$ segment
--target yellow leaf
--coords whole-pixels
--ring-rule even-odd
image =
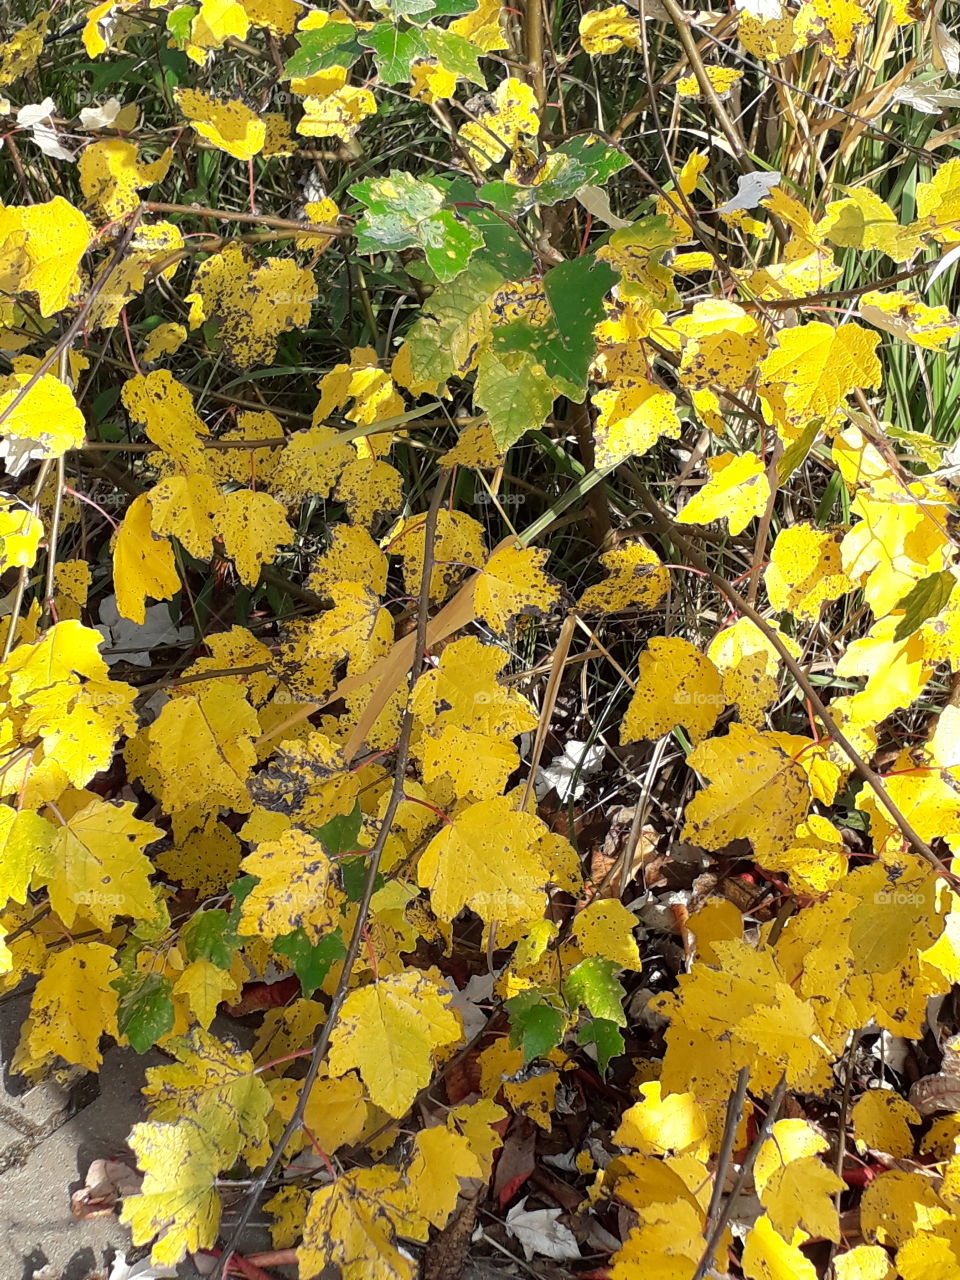
[[[148,374],[135,376],[125,383],[121,393],[123,404],[132,418],[143,425],[150,440],[187,474],[209,472],[209,467],[201,439],[209,433],[194,406],[191,393],[166,370],[156,370]]]
[[[32,376],[23,372],[0,378],[0,414],[2,418],[0,457],[6,459],[7,471],[17,475],[29,460],[61,457],[68,450],[83,444],[85,426],[83,416],[70,389],[56,377],[45,373],[26,390]]]
[[[844,1253],[839,1255],[834,1259],[833,1264],[836,1280],[895,1280],[896,1272],[886,1251],[876,1245],[858,1245]]]
[[[535,849],[543,825],[539,818],[513,809],[510,797],[502,796],[472,804],[463,810],[431,840],[420,859],[417,870],[418,884],[430,890],[432,911],[443,920],[452,921],[466,905],[487,921],[499,921],[507,925],[532,921],[542,916],[546,901],[545,887],[550,877]]]
[[[442,510],[438,513],[432,551],[434,562],[430,582],[430,596],[433,601],[443,600],[460,585],[469,569],[482,567],[487,556],[483,527],[465,513]],[[389,533],[386,545],[391,554],[399,554],[403,557],[405,586],[409,595],[419,594],[423,570],[424,539],[426,516],[418,515],[401,520]]]
[[[484,170],[516,148],[522,137],[536,137],[539,130],[536,96],[530,85],[511,76],[501,81],[492,96],[492,108],[478,111],[476,118],[461,126],[457,137],[479,170]]]
[[[117,219],[137,208],[139,201],[138,191],[164,180],[174,155],[169,149],[157,160],[148,165],[141,162],[136,144],[117,138],[110,138],[95,142],[83,149],[78,162],[78,173],[81,187],[88,206],[100,211],[108,219]]]
[[[67,926],[71,926],[79,913],[91,917],[106,931],[117,916],[130,916],[149,919],[156,914],[155,898],[149,878],[154,868],[142,850],[162,836],[160,828],[133,817],[135,805],[131,803],[113,804],[92,796],[57,832],[53,848],[53,857],[57,870],[47,885],[51,904]]]
[[[180,581],[171,547],[167,538],[156,538],[152,531],[152,510],[149,498],[140,494],[131,504],[113,540],[113,577],[119,615],[143,626],[146,615],[145,601],[147,597],[157,600],[171,599],[180,588]]]
[[[177,104],[198,134],[219,149],[239,160],[248,161],[262,150],[266,134],[266,125],[263,119],[239,100],[220,102],[195,89],[176,89],[173,94]]]
[[[871,1089],[862,1095],[852,1108],[851,1115],[855,1137],[860,1151],[875,1150],[897,1158],[912,1157],[914,1152],[914,1137],[908,1126],[921,1124],[921,1117],[915,1108],[903,1098],[889,1089]]]
[[[221,502],[220,495],[209,477],[197,474],[192,476],[172,475],[159,482],[148,494],[151,514],[151,526],[155,534],[176,537],[192,557],[203,560],[210,557],[213,537],[218,536]]]
[[[25,75],[29,74],[35,69],[43,44],[49,20],[49,12],[44,10],[28,24],[15,31],[11,38],[0,44],[0,87],[5,87]]]
[[[4,229],[15,228],[21,233],[26,262],[15,289],[36,292],[41,316],[46,317],[56,314],[76,299],[81,287],[79,263],[93,240],[93,230],[84,215],[60,195],[48,201],[28,206],[11,206],[1,210]]]
[[[185,995],[200,1027],[204,1029],[208,1028],[221,1001],[230,999],[239,993],[240,987],[229,974],[204,957],[200,957],[188,964],[173,988],[175,995]]]
[[[376,100],[368,89],[345,85],[320,98],[307,95],[303,100],[304,113],[297,126],[297,132],[306,136],[323,138],[334,137],[345,143],[349,142],[357,131],[365,118],[377,112]]]
[[[408,1193],[408,1183],[398,1171],[379,1165],[343,1174],[311,1197],[302,1243],[298,1251],[300,1274],[318,1276],[331,1265],[337,1266],[343,1280],[415,1280],[415,1263],[400,1251],[396,1235],[406,1233],[407,1219],[414,1220],[415,1206],[408,1211],[398,1210],[396,1200]]]
[[[733,88],[743,78],[743,72],[735,68],[712,66],[705,66],[704,71],[711,86],[721,99],[729,95]],[[698,78],[693,73],[678,80],[676,85],[678,96],[682,98],[698,98],[703,95]]]
[[[811,523],[801,522],[781,530],[775,541],[764,576],[765,585],[773,608],[779,612],[790,612],[800,620],[813,621],[819,614],[822,605],[851,590],[853,585],[843,570],[839,535],[817,528]]]
[[[502,633],[510,630],[517,617],[544,617],[559,600],[559,589],[542,569],[550,553],[544,549],[509,546],[494,550],[476,581],[474,596],[475,611],[496,631]]]
[[[201,1126],[217,1157],[218,1167],[229,1168],[241,1153],[252,1168],[263,1164],[271,1151],[267,1123],[272,1107],[272,1099],[264,1078],[256,1073],[252,1055],[232,1043],[222,1041],[208,1031],[193,1027],[188,1035],[165,1040],[164,1049],[175,1059],[160,1066],[148,1068],[143,1093],[149,1105],[151,1121],[170,1122],[185,1118]],[[185,986],[195,991],[195,983],[188,978]],[[223,980],[232,981],[225,972],[219,971]],[[188,975],[192,965],[182,971]]]
[[[619,1127],[613,1135],[613,1142],[646,1155],[655,1154],[662,1155],[669,1151],[681,1152],[700,1147],[707,1131],[704,1116],[692,1094],[670,1094],[662,1097],[660,1082],[654,1081],[640,1087],[640,1100],[623,1113]]]
[[[739,390],[748,382],[758,362],[767,353],[767,343],[757,318],[735,304],[719,300],[696,303],[690,313],[675,320],[670,327],[685,339],[679,374],[685,385],[696,391],[713,384],[730,390]]]
[[[764,464],[754,453],[746,452],[739,455],[726,453],[707,460],[712,474],[711,478],[687,503],[676,517],[678,523],[707,523],[719,519],[727,519],[731,535],[738,535],[754,518],[763,515],[770,500],[771,488]]]
[[[851,323],[842,324],[836,328],[818,321],[814,321],[777,332],[775,347],[760,365],[759,389],[776,388],[781,390],[788,415],[805,423],[813,416],[828,418],[839,408],[852,390],[878,385],[882,373],[875,353],[879,340],[877,335]]]
[[[641,967],[640,955],[634,933],[638,923],[637,917],[622,904],[619,899],[595,899],[574,917],[571,933],[580,951],[586,956],[599,956],[612,961],[624,968],[639,971]]]
[[[151,330],[144,345],[141,355],[141,363],[149,364],[157,360],[162,356],[176,353],[187,337],[187,329],[180,323],[164,323]]]
[[[419,970],[405,970],[348,993],[332,1037],[328,1066],[332,1075],[343,1075],[356,1068],[365,1083],[372,1102],[394,1117],[403,1116],[418,1092],[431,1079],[433,1054],[440,1049],[461,1039],[463,1029],[458,1015],[449,1008],[449,992]]]
[[[150,1255],[156,1264],[175,1264],[189,1251],[208,1249],[215,1243],[220,1217],[221,1202],[214,1185],[220,1170],[217,1151],[204,1129],[189,1118],[176,1124],[140,1123],[134,1125],[128,1140],[137,1157],[137,1164],[145,1175],[140,1193],[123,1199],[120,1220],[130,1226],[134,1243],[143,1244],[160,1235]]]
[[[944,245],[951,245],[960,241],[960,158],[954,158],[939,167],[931,180],[917,184],[916,195],[918,223],[924,225],[935,240]]]
[[[794,20],[794,28],[798,35],[805,37],[809,43],[816,41],[836,64],[843,65],[851,58],[857,38],[872,21],[870,9],[855,0],[802,0],[800,9]]]
[[[795,836],[787,847],[767,854],[764,859],[764,868],[789,874],[792,886],[798,890],[816,895],[823,893],[838,883],[847,870],[848,858],[841,833],[828,819],[812,813],[797,829]]]
[[[810,799],[809,784],[801,766],[774,742],[771,735],[733,723],[726,737],[704,740],[688,757],[687,764],[711,780],[711,784],[697,794],[687,806],[683,838],[717,851],[736,838],[750,839],[759,860],[790,839],[799,823],[805,818]]]
[[[25,904],[27,890],[34,875],[45,878],[54,873],[55,867],[51,860],[51,852],[56,836],[56,829],[40,815],[26,810],[18,811],[3,804],[0,808],[0,898]]]
[[[536,727],[537,717],[527,699],[498,683],[497,677],[509,660],[508,652],[498,646],[483,643],[475,637],[468,636],[450,643],[444,647],[437,667],[424,673],[415,684],[411,705],[414,714],[425,725],[448,722],[489,737],[513,737]]]
[[[794,1232],[789,1241],[783,1239],[774,1229],[769,1217],[765,1213],[753,1225],[746,1238],[741,1265],[746,1280],[817,1280],[816,1268],[800,1250],[799,1245],[806,1237],[802,1231]]]
[[[764,711],[776,698],[783,659],[774,645],[751,619],[742,617],[734,624],[721,630],[710,644],[707,655],[721,674],[723,696],[727,705],[737,705],[741,721],[759,726],[763,723]],[[782,642],[797,661],[801,660],[801,649],[790,636],[781,636]],[[781,631],[775,624],[769,624],[779,636]]]
[[[624,544],[602,555],[600,559],[609,576],[599,583],[585,590],[577,607],[583,612],[617,613],[634,608],[654,609],[668,592],[670,582],[669,571],[663,567],[656,553],[640,542]]]
[[[31,567],[35,562],[40,540],[43,535],[43,524],[28,509],[15,505],[7,499],[0,499],[0,573],[11,567]]]
[[[169,700],[145,734],[149,744],[147,761],[157,778],[156,793],[169,812],[195,804],[230,807],[247,813],[251,806],[245,784],[257,757],[252,742],[259,734],[259,723],[255,712],[237,685],[218,681],[215,688],[209,688],[197,695],[189,694]]]
[[[118,996],[111,984],[119,974],[112,948],[99,942],[75,943],[51,956],[33,994],[30,1015],[23,1028],[23,1039],[33,1060],[41,1063],[57,1056],[96,1073],[101,1063],[99,1043],[103,1034],[118,1037],[116,1014]]]
[[[255,364],[271,364],[276,357],[277,339],[282,332],[307,326],[317,294],[316,282],[312,272],[291,259],[269,258],[256,262],[246,246],[231,242],[219,253],[210,256],[195,272],[191,291],[184,300],[190,305],[189,323],[191,328],[215,317],[220,321],[218,336],[230,361],[244,370]]]
[[[660,438],[677,439],[680,435],[680,421],[676,411],[676,398],[673,393],[641,376],[634,379],[619,381],[612,387],[595,393],[591,399],[598,412],[595,430],[597,450],[597,465],[610,466],[632,456],[643,456]]]
[[[314,943],[339,924],[341,908],[347,899],[338,885],[336,869],[319,841],[302,830],[294,828],[285,832],[275,841],[262,843],[243,860],[242,871],[259,878],[257,883],[244,901],[239,931],[273,939],[302,928]]]
[[[456,19],[449,26],[450,31],[466,39],[483,52],[488,52],[509,47],[501,26],[501,16],[502,10],[500,0],[479,0],[478,8]]]
[[[263,564],[274,560],[278,547],[294,540],[294,531],[286,519],[282,505],[268,494],[246,490],[237,490],[221,499],[219,512],[221,536],[227,553],[234,559],[239,579],[248,586],[256,586]]]
[[[682,723],[695,743],[711,731],[724,705],[720,675],[711,661],[687,641],[679,638],[653,637],[640,658],[636,686],[621,727],[621,740],[625,742],[659,738]]]
[[[156,857],[156,866],[167,876],[203,897],[216,892],[223,892],[238,877],[242,853],[239,840],[223,823],[218,821],[214,815],[210,815],[199,830],[192,831],[180,840],[175,841],[174,847]]]
[[[364,1089],[357,1076],[348,1074],[340,1078],[319,1078],[314,1082],[304,1113],[304,1125],[310,1136],[302,1129],[291,1140],[286,1152],[294,1153],[316,1141],[325,1153],[332,1154],[343,1146],[353,1145],[361,1138],[369,1118],[369,1108],[365,1100]],[[284,1123],[290,1120],[303,1085],[299,1081],[281,1078],[270,1082],[274,1110]],[[275,1055],[284,1052],[272,1041],[271,1053]]]
[[[618,4],[606,9],[593,10],[582,15],[579,24],[580,41],[584,50],[592,57],[615,53],[625,46],[636,51],[641,48],[640,19],[631,15],[623,4]]]
[[[925,349],[942,350],[946,344],[960,333],[960,324],[945,307],[931,307],[922,302],[914,291],[886,293],[875,290],[862,295],[858,308],[860,316],[870,324],[903,340]]]

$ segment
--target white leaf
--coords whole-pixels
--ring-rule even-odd
[[[506,1228],[519,1242],[528,1261],[537,1255],[558,1261],[579,1260],[581,1255],[576,1239],[570,1229],[557,1221],[563,1211],[559,1209],[525,1211],[526,1197],[510,1210],[505,1221]]]
[[[957,245],[948,251],[939,261],[927,280],[926,287],[928,290],[940,276],[944,274],[957,260],[960,255],[960,245]]]
[[[104,104],[89,108],[81,109],[79,116],[82,127],[88,130],[95,130],[112,127],[122,108],[120,101],[115,97],[111,97]]]
[[[943,23],[937,22],[934,26],[932,34],[932,60],[936,69],[944,71],[955,77],[960,73],[960,43],[951,34]]]
[[[57,137],[52,118],[56,110],[53,100],[48,96],[41,104],[28,104],[17,111],[17,122],[23,128],[29,130],[32,140],[43,153],[53,158],[73,161],[74,153],[62,145]]]
[[[755,209],[759,206],[761,201],[769,196],[772,190],[779,185],[782,176],[778,171],[755,171],[739,176],[737,192],[731,199],[717,209],[718,213],[730,213]]]
[[[535,791],[538,799],[542,799],[554,787],[561,802],[566,802],[572,793],[574,800],[582,795],[586,785],[585,779],[600,768],[605,749],[602,745],[595,745],[588,748],[585,742],[571,740],[566,743],[563,753],[546,766],[539,769],[535,781]]]

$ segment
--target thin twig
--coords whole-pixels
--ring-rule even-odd
[[[715,1225],[720,1208],[726,1176],[733,1154],[736,1134],[746,1095],[750,1071],[749,1066],[744,1066],[739,1071],[736,1085],[728,1100],[724,1129],[705,1226],[705,1238],[708,1238]]]
[[[837,724],[806,675],[791,653],[780,633],[774,628],[720,575],[714,572],[697,550],[680,531],[640,479],[627,470],[626,477],[653,521],[660,531],[683,550],[689,564],[705,576],[729,602],[735,610],[749,618],[777,651],[789,672],[802,691],[829,735],[849,759],[855,771],[872,789],[916,854],[927,862],[951,884],[956,884],[956,878],[915,830],[890,796],[881,778],[864,760]]]
[[[302,1083],[296,1106],[268,1161],[247,1194],[243,1210],[227,1244],[216,1280],[224,1280],[229,1261],[236,1250],[243,1232],[289,1141],[300,1128],[313,1084],[317,1077],[349,988],[350,979],[361,949],[370,903],[374,893],[380,862],[396,813],[404,794],[405,778],[413,731],[413,715],[408,702],[399,734],[393,785],[377,837],[369,856],[366,878],[354,928],[327,1016],[316,1037],[307,1071]],[[433,549],[438,513],[445,494],[450,473],[443,468],[433,494],[425,525],[424,560],[422,571],[415,648],[408,675],[409,688],[411,692],[420,672],[425,651],[430,598],[429,593],[434,561]]]

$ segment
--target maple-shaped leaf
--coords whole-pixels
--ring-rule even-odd
[[[44,374],[31,385],[33,375],[26,373],[14,373],[0,379],[0,414],[2,418],[2,438],[0,442],[0,458],[4,459],[6,468],[12,475],[18,475],[31,460],[60,458],[67,450],[79,447],[84,440],[84,418],[69,387],[51,374]]]
[[[539,130],[536,96],[529,85],[513,77],[508,77],[501,81],[493,95],[488,109],[481,109],[474,118],[460,128],[458,139],[478,168],[483,171],[514,149],[523,137],[535,137]]]
[[[183,809],[193,804],[225,805],[246,813],[250,807],[246,782],[257,756],[252,742],[261,733],[257,716],[238,685],[225,682],[196,694],[188,693],[167,702],[154,723],[142,732],[148,745],[147,763],[156,778],[157,793],[169,810]]]
[[[34,1064],[46,1064],[58,1057],[96,1072],[101,1064],[100,1041],[104,1034],[117,1037],[117,995],[111,984],[118,973],[113,947],[97,942],[74,943],[50,957],[33,993],[29,1018],[23,1025],[18,1056],[24,1053]]]
[[[616,962],[593,955],[582,961],[571,970],[564,980],[563,991],[569,1008],[575,1012],[581,1004],[591,1015],[619,1025],[626,1025],[627,1019],[623,1009],[624,988],[615,976],[620,967]]]
[[[143,425],[149,439],[187,474],[208,472],[211,467],[202,441],[208,430],[197,412],[189,389],[176,381],[168,370],[157,370],[130,378],[123,385],[121,398],[131,418]]]
[[[151,527],[156,534],[176,537],[188,552],[197,559],[207,559],[211,552],[213,538],[219,535],[220,496],[211,478],[196,473],[190,476],[176,475],[170,476],[159,482],[148,494],[151,513]]]
[[[91,917],[103,929],[109,929],[117,915],[148,919],[156,914],[156,901],[149,879],[153,868],[143,849],[163,835],[162,829],[133,817],[136,804],[129,802],[114,804],[92,795],[86,804],[71,815],[56,834],[51,856],[57,871],[49,877],[47,886],[51,904],[67,926],[72,925],[79,913]]]
[[[420,971],[408,970],[387,976],[347,994],[332,1039],[328,1065],[332,1074],[339,1075],[358,1069],[373,1103],[397,1118],[405,1113],[419,1090],[430,1081],[434,1052],[457,1041],[463,1036],[460,1018],[449,1006],[449,992]]]
[[[266,1159],[269,1153],[267,1121],[272,1108],[272,1100],[263,1077],[256,1072],[252,1055],[200,1028],[193,1028],[187,1036],[166,1040],[164,1047],[177,1061],[148,1069],[143,1093],[148,1102],[152,1121],[171,1122],[180,1118],[189,1118],[201,1127],[216,1152],[220,1167],[229,1168],[241,1154],[255,1167]]]
[[[152,507],[148,495],[139,495],[131,504],[113,541],[113,579],[119,615],[143,626],[146,616],[146,599],[164,600],[172,598],[180,588],[180,580],[172,550],[168,540],[153,533]]]
[[[783,663],[779,651],[750,618],[742,617],[735,623],[719,632],[708,648],[707,655],[721,674],[723,697],[728,706],[737,704],[741,721],[761,727],[765,710],[774,700],[778,691],[778,682]],[[781,641],[796,660],[800,661],[801,651],[792,638],[780,635]],[[770,624],[775,632],[781,634],[775,624]]]
[[[483,243],[481,235],[473,228],[458,220],[455,211],[448,206],[447,184],[393,170],[388,177],[365,180],[350,187],[350,193],[365,206],[365,211],[356,228],[359,252],[366,253],[395,251],[414,246],[423,249],[427,262],[441,282],[450,281],[465,268],[470,257]],[[388,28],[385,34],[392,41],[391,54],[397,56],[396,41],[405,37]],[[398,79],[408,79],[409,59]],[[407,32],[406,39],[420,40],[419,33]],[[375,31],[364,38],[364,43],[373,42]],[[424,42],[421,53],[428,53]]]
[[[230,1003],[239,994],[240,986],[232,976],[205,958],[201,957],[189,963],[173,987],[173,993],[186,999],[201,1029],[207,1029],[216,1013],[218,1005],[223,1001]]]
[[[479,522],[462,512],[442,510],[438,511],[432,551],[434,563],[430,584],[431,600],[442,600],[459,585],[470,568],[481,568],[488,554],[483,529]],[[423,571],[425,516],[417,515],[398,521],[388,536],[387,549],[393,554],[400,554],[403,559],[405,585],[410,594],[418,593]]]
[[[41,521],[27,509],[15,507],[5,500],[0,503],[0,570],[4,571],[10,567],[31,567],[35,562],[40,540],[43,535],[43,526]]]
[[[702,1111],[693,1094],[663,1094],[660,1081],[653,1081],[639,1086],[640,1099],[623,1113],[620,1125],[613,1135],[613,1141],[646,1155],[653,1154],[663,1155],[669,1151],[684,1152],[699,1147],[707,1133],[707,1125]]]
[[[274,939],[302,928],[314,945],[339,924],[344,895],[338,884],[336,867],[319,840],[296,828],[291,828],[277,840],[262,843],[242,861],[242,871],[257,877],[259,881],[243,901],[239,933]]]
[[[184,300],[190,305],[189,322],[191,329],[215,318],[219,321],[218,337],[228,358],[239,368],[248,368],[257,363],[271,364],[275,358],[279,334],[307,324],[318,293],[313,273],[292,260],[272,257],[257,262],[242,244],[230,243],[219,253],[208,258],[195,272],[191,291]]]
[[[641,960],[634,932],[638,924],[638,918],[618,899],[605,899],[597,898],[575,915],[571,929],[571,934],[579,949],[585,956],[599,956],[616,963],[618,967],[640,971]]]
[[[175,101],[198,134],[219,149],[240,160],[248,161],[262,150],[266,133],[266,124],[262,117],[239,100],[220,102],[195,89],[181,88],[174,91]]]
[[[488,737],[510,738],[536,727],[537,717],[528,701],[498,681],[498,676],[509,660],[508,652],[496,645],[484,644],[475,637],[465,637],[445,645],[436,668],[425,672],[416,683],[410,705],[417,719],[425,725],[447,722]]]
[[[404,1229],[408,1221],[416,1223],[416,1204],[410,1204],[409,1187],[404,1176],[384,1164],[344,1174],[312,1196],[298,1253],[301,1275],[320,1275],[329,1265],[337,1265],[344,1280],[414,1280],[415,1264],[399,1247],[397,1234],[408,1234]],[[405,1198],[410,1207],[404,1210],[397,1209]]]
[[[636,686],[621,727],[621,739],[625,742],[658,738],[678,725],[684,725],[695,743],[711,731],[724,705],[721,678],[713,663],[689,642],[679,638],[654,637],[640,658]]]
[[[535,847],[543,826],[540,819],[515,809],[510,797],[502,796],[469,805],[437,834],[424,851],[417,866],[417,883],[430,890],[431,909],[442,919],[452,921],[466,905],[487,921],[498,921],[507,925],[533,921],[542,915],[546,900],[545,887],[551,877]]]
[[[900,339],[929,350],[943,350],[946,344],[960,333],[960,322],[944,307],[931,307],[921,301],[913,291],[886,293],[876,289],[861,296],[858,309],[861,318],[878,328]]]
[[[220,1220],[221,1202],[214,1185],[222,1167],[216,1146],[202,1126],[192,1119],[185,1119],[175,1124],[139,1123],[134,1126],[128,1139],[144,1177],[140,1193],[123,1199],[120,1220],[130,1226],[134,1243],[143,1244],[160,1235],[152,1249],[151,1260],[157,1264],[174,1265],[189,1251],[211,1248],[215,1241]]]
[[[817,1280],[816,1268],[800,1250],[799,1245],[807,1236],[798,1228],[787,1241],[775,1230],[768,1215],[764,1214],[758,1218],[746,1237],[741,1265],[746,1280],[770,1280],[781,1277],[788,1277],[792,1280]]]
[[[763,462],[754,453],[746,452],[739,455],[724,453],[708,460],[711,478],[686,504],[677,516],[678,523],[707,523],[719,519],[727,519],[731,535],[739,534],[754,518],[762,515],[767,508],[771,497],[771,486]]]
[[[319,97],[308,95],[303,100],[304,113],[297,126],[297,132],[307,136],[324,138],[335,137],[346,143],[350,142],[365,118],[377,112],[376,100],[369,89],[345,85]]]
[[[0,808],[0,898],[25,904],[27,891],[34,876],[47,879],[55,870],[51,852],[57,837],[56,827],[41,816],[28,810],[17,811],[9,806],[3,804]]]
[[[922,1123],[918,1111],[905,1099],[890,1089],[872,1089],[865,1093],[854,1105],[851,1111],[855,1137],[860,1151],[872,1150],[880,1151],[896,1158],[912,1158],[915,1140],[908,1126]]]
[[[98,210],[109,219],[118,218],[133,211],[139,202],[138,191],[163,180],[169,168],[174,154],[169,149],[151,164],[141,162],[136,144],[119,138],[110,138],[92,143],[83,150],[78,160],[78,172],[81,186],[88,206]]]
[[[801,522],[781,530],[774,543],[763,578],[773,609],[790,612],[800,620],[813,620],[818,616],[822,604],[830,601],[852,589],[852,583],[843,570],[839,536],[826,530],[817,529],[812,523]]]
[[[262,565],[275,559],[278,546],[293,542],[295,536],[281,504],[267,493],[237,490],[220,499],[217,512],[220,522],[219,534],[222,538],[228,555],[234,559],[240,581],[249,586],[256,586]]]
[[[676,411],[676,398],[673,393],[647,378],[640,376],[634,378],[617,380],[612,387],[594,393],[592,401],[598,412],[595,430],[597,465],[612,466],[632,456],[643,456],[660,438],[677,439],[680,434],[680,420]]]
[[[507,546],[493,552],[476,580],[474,591],[474,602],[478,615],[484,618],[495,631],[504,632],[509,629],[514,619],[519,617],[544,617],[559,599],[559,589],[542,569],[550,553],[543,549]]]
[[[687,763],[711,781],[687,806],[683,837],[714,851],[723,848],[733,839],[744,838],[750,840],[759,859],[791,839],[798,824],[805,818],[811,797],[809,783],[802,767],[778,745],[770,734],[733,723],[725,737],[706,739],[688,756]]]
[[[447,721],[426,732],[417,743],[417,754],[422,763],[421,771],[424,784],[432,785],[442,778],[448,778],[461,798],[482,799],[501,795],[511,774],[519,767],[520,757],[514,744],[497,737],[490,737],[462,729],[457,724]]]
[[[81,281],[79,265],[93,238],[93,229],[83,214],[60,195],[45,202],[26,206],[9,206],[3,212],[3,239],[15,232],[15,240],[22,253],[17,255],[17,278],[11,282],[10,292],[25,291],[36,293],[41,316],[48,317],[62,310],[74,300],[80,291]]]
[[[131,975],[125,974],[114,983],[121,996],[117,1016],[119,1034],[139,1053],[145,1053],[173,1029],[176,1018],[171,980],[164,974],[138,972]]]
[[[878,336],[853,323],[842,324],[836,328],[819,321],[813,321],[792,328],[780,330],[776,336],[776,345],[761,363],[759,385],[762,392],[776,387],[782,395],[786,413],[790,418],[804,421],[813,415],[828,418],[842,405],[847,395],[855,389],[876,386],[880,380],[881,368],[875,352],[879,341]]]
[[[609,576],[599,583],[586,589],[580,598],[578,608],[583,612],[614,613],[636,608],[653,610],[668,592],[670,580],[669,572],[662,564],[657,554],[640,542],[623,545],[601,555],[600,560]]]

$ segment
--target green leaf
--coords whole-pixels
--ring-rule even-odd
[[[339,933],[331,933],[316,944],[311,943],[303,929],[299,928],[292,933],[274,940],[273,950],[289,959],[306,997],[311,996],[322,984],[332,965],[346,955],[346,948]]]
[[[359,39],[361,44],[374,50],[374,57],[381,82],[388,85],[410,81],[410,66],[413,61],[423,59],[428,56],[428,46],[423,34],[416,28],[399,29],[393,23],[383,22],[375,25],[372,30],[360,34]]]
[[[605,1073],[612,1058],[623,1054],[625,1046],[623,1036],[614,1022],[601,1018],[595,1018],[581,1025],[577,1035],[577,1042],[582,1045],[593,1044],[597,1054],[598,1064],[601,1074]]]
[[[363,54],[363,48],[357,38],[356,28],[349,23],[329,22],[324,27],[303,32],[298,36],[300,47],[284,65],[284,78],[305,78],[335,66],[350,67]]]
[[[498,448],[507,449],[527,431],[541,427],[551,413],[558,391],[548,379],[543,365],[530,353],[523,351],[506,355],[502,360],[494,351],[487,351],[480,360],[475,393],[475,400],[488,415],[493,436]]]
[[[520,186],[500,180],[491,181],[479,189],[478,196],[505,214],[518,215],[537,205],[552,205],[573,197],[586,186],[603,186],[611,176],[629,164],[628,157],[591,134],[572,139],[549,152],[543,170],[546,175],[541,181],[528,186]]]
[[[121,996],[117,1017],[119,1033],[127,1038],[137,1053],[144,1053],[174,1026],[174,1012],[171,984],[167,978],[158,974],[145,974]]]
[[[312,833],[322,844],[326,853],[333,858],[362,851],[359,837],[363,819],[359,803],[357,801],[349,814],[336,816],[322,826],[314,829]]]
[[[479,64],[477,47],[465,38],[452,32],[435,28],[427,28],[423,33],[423,38],[429,52],[445,70],[455,73],[462,78],[483,88],[487,85]]]
[[[239,944],[239,937],[231,926],[229,914],[220,908],[197,912],[181,930],[181,939],[186,957],[190,962],[204,957],[222,969],[228,969]]]
[[[616,962],[595,955],[584,960],[571,970],[564,983],[564,993],[569,1007],[574,1011],[582,1004],[594,1018],[601,1018],[620,1026],[625,1025],[627,1020],[623,1010],[624,989],[615,975],[620,967]]]
[[[190,36],[193,20],[199,11],[191,5],[181,5],[170,11],[167,16],[167,29],[178,46],[183,47],[187,44]]]
[[[414,375],[418,380],[436,380],[442,383],[458,372],[452,348],[459,333],[469,328],[471,318],[503,282],[505,277],[491,263],[474,258],[463,272],[453,281],[438,287],[424,305],[422,317],[408,331],[406,338],[410,345],[411,363]]]
[[[451,210],[444,207],[447,195],[444,185],[415,177],[408,173],[393,171],[387,178],[366,180],[356,184],[349,190],[367,208],[356,229],[358,251],[362,253],[393,251],[409,247],[422,247],[429,264],[439,280],[449,282],[462,272],[474,251],[483,244],[478,232],[458,220]]]
[[[899,643],[908,638],[928,619],[937,615],[945,608],[952,594],[957,580],[949,569],[931,575],[917,583],[908,594],[899,601],[894,611],[904,610],[904,615],[899,622],[894,633],[894,642]]]
[[[510,1021],[510,1039],[512,1046],[522,1045],[525,1063],[543,1055],[560,1043],[566,1023],[565,1013],[549,1002],[542,993],[530,989],[504,1002]]]
[[[616,275],[606,264],[585,256],[562,264],[544,276],[544,287],[551,313],[544,326],[535,326],[524,320],[516,320],[494,332],[493,347],[499,352],[526,351],[542,365],[558,391],[580,404],[586,395],[588,370],[595,352],[593,329],[604,316],[603,298],[616,281]]]

